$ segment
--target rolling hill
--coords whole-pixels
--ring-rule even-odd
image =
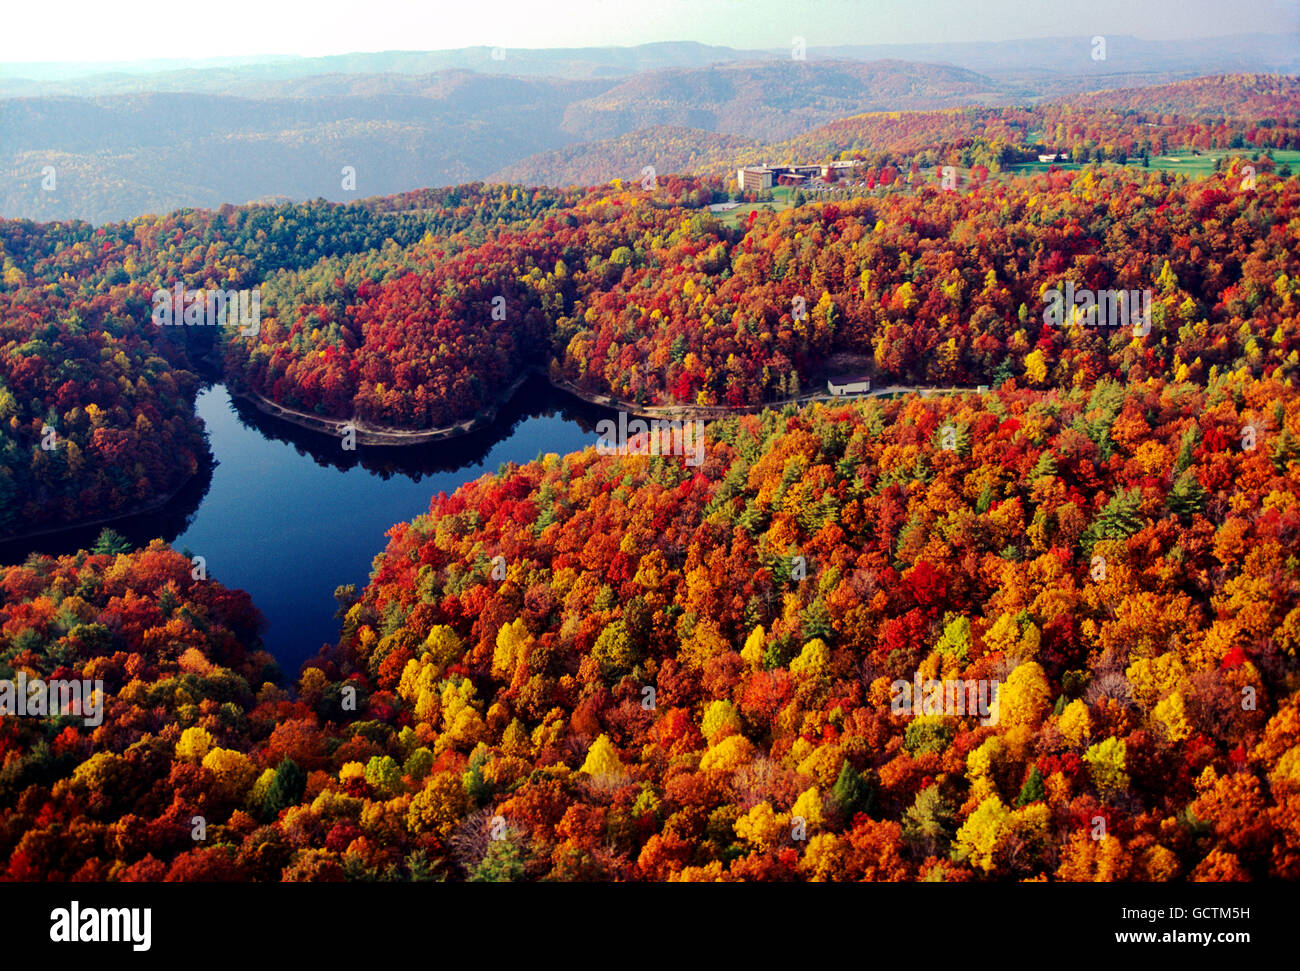
[[[608,182],[615,178],[638,180],[645,165],[653,166],[658,174],[693,172],[712,165],[725,164],[739,152],[757,147],[752,139],[698,129],[665,125],[651,127],[605,139],[568,146],[535,155],[497,171],[488,178],[490,182],[589,186]]]
[[[561,126],[566,106],[604,84],[546,79],[496,78],[460,71],[422,78],[360,77],[341,85],[338,77],[293,81],[287,95],[262,99],[196,94],[141,94],[93,99],[65,98],[15,99],[4,102],[0,118],[0,214],[40,219],[80,218],[100,222],[186,207],[209,207],[279,195],[298,199],[320,197],[337,201],[476,180],[509,161],[572,142]],[[344,189],[343,166],[355,168],[355,189]],[[43,189],[42,170],[54,166],[54,189]]]
[[[278,64],[209,68],[242,79],[222,94],[160,91],[94,97],[51,96],[0,99],[0,215],[48,220],[86,219],[97,223],[187,207],[211,207],[273,197],[340,201],[490,178],[530,183],[585,184],[638,175],[646,164],[660,172],[725,171],[737,162],[930,145],[936,130],[967,123],[939,117],[917,128],[914,116],[890,117],[883,113],[1036,103],[1042,89],[1084,81],[1009,82],[962,68],[902,61],[792,60],[788,58],[652,70],[629,79],[529,77],[457,69],[428,74],[348,72],[268,78]],[[1295,80],[1250,74],[1075,95],[1058,103],[1083,110],[1175,112],[1190,115],[1287,117],[1296,114]],[[711,49],[670,47],[656,53],[637,49],[642,60],[712,56]],[[366,56],[334,66],[397,63]],[[344,166],[355,169],[355,186],[345,182]],[[1133,85],[1131,75],[1106,76]]]
[[[895,62],[782,62],[657,71],[626,82],[490,75],[459,69],[424,75],[332,73],[272,81],[247,80],[240,94],[152,92],[85,98],[67,96],[0,100],[0,215],[52,220],[78,218],[101,222],[185,207],[209,207],[275,196],[342,200],[482,179],[515,162],[583,142],[665,125],[757,139],[786,138],[841,116],[879,108],[931,107],[970,102],[1005,102],[1016,93],[987,78],[960,69]],[[739,146],[738,142],[701,143],[666,153],[662,162],[644,162],[645,144],[666,145],[662,132],[625,145],[629,157],[664,171],[688,167]],[[583,150],[565,163],[578,181],[613,170],[603,162],[576,163]],[[344,188],[343,166],[355,167],[355,189]],[[538,163],[528,169],[541,181],[555,180]],[[54,167],[53,187],[42,177]]]
[[[564,130],[600,138],[657,125],[685,126],[767,140],[786,138],[844,115],[873,110],[945,107],[972,104],[1001,104],[1027,96],[1025,91],[960,68],[891,60],[868,62],[788,60],[770,63],[722,64],[694,70],[656,71],[624,82],[600,94],[570,106],[565,113]]]

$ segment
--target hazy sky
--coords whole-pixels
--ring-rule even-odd
[[[298,0],[220,0],[210,3],[175,0],[65,0],[6,4],[0,36],[0,62],[45,61],[116,61],[161,58],[202,58],[273,53],[311,55],[384,50],[432,50],[477,45],[521,48],[636,44],[655,41],[686,40],[745,48],[783,48],[798,34],[810,45],[998,40],[1032,37],[1131,34],[1152,40],[1246,33],[1292,31],[1300,27],[1300,0],[608,0]]]

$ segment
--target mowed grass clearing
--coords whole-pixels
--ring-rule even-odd
[[[1174,150],[1162,155],[1150,157],[1148,168],[1185,175],[1191,178],[1203,178],[1214,173],[1216,161],[1223,159],[1239,159],[1248,164],[1256,149],[1221,149],[1204,151],[1199,155],[1194,155],[1191,149]],[[1045,172],[1054,164],[1059,169],[1066,171],[1077,171],[1086,167],[1088,163],[1081,164],[1070,162],[1044,163],[1035,161],[1010,166],[1007,170],[1019,173],[1030,173]],[[1275,149],[1272,154],[1277,168],[1289,163],[1294,173],[1300,165],[1300,151]],[[1129,167],[1140,168],[1142,163],[1137,159],[1129,159],[1125,164]]]
[[[774,198],[773,202],[749,203],[741,203],[734,209],[719,214],[719,219],[722,224],[730,228],[739,228],[743,226],[752,211],[767,209],[779,211],[790,208],[792,204],[790,190],[786,187],[774,187],[772,191]]]

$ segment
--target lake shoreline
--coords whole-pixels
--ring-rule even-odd
[[[22,543],[45,536],[50,536],[100,525],[107,525],[158,511],[168,505],[179,496],[181,492],[195,480],[200,472],[197,471],[187,477],[173,490],[163,496],[144,505],[110,515],[39,529],[27,531],[12,535],[0,536],[0,548],[12,543]]]
[[[227,382],[227,389],[231,397],[246,401],[264,414],[308,430],[333,437],[341,437],[345,428],[350,425],[354,430],[356,444],[383,446],[406,446],[427,444],[456,438],[470,434],[494,423],[502,407],[509,402],[533,372],[526,370],[488,406],[473,417],[453,425],[424,430],[410,430],[368,425],[356,419],[326,418],[297,410],[274,402],[254,390],[234,387]]]
[[[887,387],[857,395],[835,396],[825,392],[816,392],[754,405],[733,406],[719,405],[641,405],[583,389],[566,380],[553,378],[545,368],[533,367],[525,370],[488,407],[472,418],[456,424],[435,429],[415,430],[370,426],[353,419],[324,418],[273,402],[252,389],[236,389],[227,384],[231,396],[248,402],[264,414],[308,430],[334,437],[341,436],[346,425],[354,427],[356,444],[402,447],[449,440],[470,434],[494,423],[501,408],[510,401],[532,375],[542,376],[551,388],[593,405],[653,420],[716,420],[816,402],[843,402],[909,391],[951,393],[976,390],[972,388],[950,389],[911,389]]]

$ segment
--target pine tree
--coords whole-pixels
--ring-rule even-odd
[[[471,754],[468,769],[463,773],[462,781],[466,794],[475,806],[482,805],[491,796],[492,788],[483,776],[482,767],[488,759],[488,749],[484,743],[480,743]]]
[[[292,759],[285,759],[278,767],[267,791],[263,807],[264,814],[271,819],[277,817],[282,809],[300,802],[306,787],[306,775]]]
[[[851,818],[854,813],[860,811],[869,813],[874,802],[874,795],[869,784],[857,770],[846,760],[842,765],[837,779],[830,793],[831,800],[836,809],[846,820]]]
[[[1053,454],[1048,450],[1044,450],[1040,455],[1029,477],[1031,483],[1043,476],[1056,476],[1058,469]]]
[[[92,551],[96,554],[115,555],[129,553],[133,546],[120,534],[110,528],[106,528],[101,531]]]
[[[1140,489],[1120,489],[1107,503],[1097,518],[1084,533],[1083,542],[1085,548],[1089,553],[1097,542],[1108,539],[1117,540],[1126,539],[1142,529],[1143,521],[1139,513],[1141,498]]]
[[[1285,475],[1289,462],[1300,458],[1300,448],[1288,429],[1283,427],[1280,435],[1275,436],[1271,454],[1271,460],[1276,471],[1281,475]]]
[[[930,785],[921,791],[906,812],[904,818],[904,834],[911,841],[922,844],[929,855],[951,839],[954,814],[952,806],[944,799],[937,785]]]
[[[1175,463],[1175,471],[1180,474],[1190,467],[1194,457],[1194,451],[1199,439],[1199,427],[1193,422],[1183,433],[1180,443],[1180,450]]]
[[[830,612],[821,598],[817,597],[803,612],[802,624],[805,639],[810,640],[814,639],[829,640],[834,639],[836,633],[833,626]]]
[[[1034,766],[1024,784],[1016,801],[1017,808],[1025,806],[1035,802],[1042,801],[1045,797],[1045,788],[1043,778],[1037,766]]]
[[[1179,475],[1167,499],[1167,506],[1176,516],[1185,521],[1203,510],[1206,494],[1193,469],[1188,468]]]
[[[487,851],[482,860],[473,870],[468,878],[470,882],[514,882],[522,880],[525,875],[524,861],[519,847],[510,839],[491,841]]]

